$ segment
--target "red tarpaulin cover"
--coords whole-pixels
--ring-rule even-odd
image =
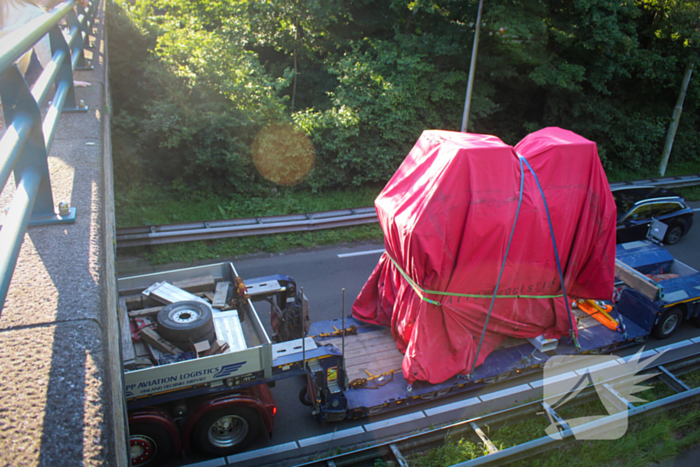
[[[526,136],[514,149],[494,136],[426,130],[374,203],[385,238],[386,250],[352,307],[353,316],[363,321],[391,327],[398,349],[405,354],[402,367],[404,378],[438,383],[471,370],[491,299],[423,294],[440,303],[440,307],[422,300],[387,256],[391,256],[403,271],[424,290],[464,294],[493,294],[502,265],[520,197],[521,169],[518,153],[528,161],[542,186],[551,218],[568,298],[611,299],[614,280],[615,230],[616,207],[598,155],[596,144],[568,130],[547,128]],[[498,295],[560,295],[562,291],[544,203],[532,173],[524,165],[524,184],[521,208],[498,291]],[[523,338],[542,335],[557,338],[570,333],[570,321],[563,298],[496,298],[477,362],[477,366],[508,336]]]

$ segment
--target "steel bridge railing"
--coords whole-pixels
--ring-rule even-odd
[[[74,111],[85,112],[89,109],[82,100],[77,102],[74,90],[73,71],[79,69],[93,69],[92,65],[85,60],[84,49],[91,47],[88,43],[99,0],[91,0],[85,8],[74,0],[67,0],[5,37],[0,44],[0,95],[7,129],[0,140],[0,186],[5,187],[12,172],[17,187],[0,231],[0,312],[4,304],[26,230],[30,226],[75,223],[76,210],[61,202],[57,213],[54,203],[47,159],[61,112]],[[30,89],[15,63],[48,33],[53,57]],[[43,120],[41,109],[55,83],[55,90]]]

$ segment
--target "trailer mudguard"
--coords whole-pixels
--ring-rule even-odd
[[[650,333],[657,320],[664,310],[657,307],[645,296],[639,292],[633,289],[625,287],[621,291],[619,299],[616,305],[616,309],[626,320],[630,320],[643,329],[648,333]]]
[[[154,407],[144,407],[128,414],[128,421],[129,425],[144,424],[150,424],[158,426],[164,429],[170,436],[173,442],[173,447],[176,454],[180,453],[182,450],[182,445],[178,428],[177,428],[173,419],[166,413]]]

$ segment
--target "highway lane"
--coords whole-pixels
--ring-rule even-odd
[[[371,244],[347,245],[281,254],[264,254],[232,259],[242,277],[251,278],[280,273],[294,277],[309,299],[311,317],[313,321],[340,318],[342,309],[341,290],[345,288],[345,311],[349,313],[352,303],[379,259],[383,245]],[[400,416],[411,417],[416,411],[471,398],[472,394],[458,396],[435,403],[421,405],[418,409],[412,408],[369,419],[320,425],[313,419],[308,408],[300,404],[297,395],[304,382],[300,377],[281,381],[272,390],[279,408],[273,439],[261,441],[250,449],[263,449],[275,446],[286,446],[297,440],[311,438],[335,432],[356,429],[364,424]],[[696,221],[696,225],[686,237],[669,249],[676,258],[695,268],[700,270],[700,221]],[[483,412],[484,404],[470,408],[441,414],[425,419],[410,421],[397,426],[393,432],[398,430],[409,431]],[[700,335],[697,328],[687,324],[668,341],[657,341],[653,338],[647,343],[646,348],[666,345]],[[267,303],[262,302],[255,304],[269,331],[269,312]],[[528,379],[523,378],[498,386],[498,390],[517,386],[539,378],[535,376]],[[523,395],[516,395],[502,399],[499,404],[508,406],[523,400]],[[177,462],[172,465],[183,465],[205,461],[205,457],[189,455],[186,462]],[[318,455],[327,453],[328,445],[320,443],[316,446]],[[639,348],[620,352],[621,356],[630,354]],[[488,388],[473,392],[480,395],[493,388]],[[542,396],[528,392],[526,398]],[[216,460],[206,465],[221,465]],[[251,465],[259,464],[262,459],[256,459]],[[695,208],[700,208],[700,203],[693,203]],[[388,433],[381,433],[376,436],[383,436]]]

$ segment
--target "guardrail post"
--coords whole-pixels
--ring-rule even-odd
[[[31,217],[29,221],[30,226],[60,223],[75,223],[76,208],[70,208],[64,216],[55,212],[54,201],[52,193],[47,158],[47,151],[41,123],[41,115],[39,107],[17,67],[14,65],[0,76],[0,97],[2,101],[7,130],[10,131],[13,121],[20,115],[24,115],[30,118],[32,123],[28,138],[22,149],[22,154],[14,165],[13,171],[16,185],[20,185],[25,172],[36,172],[42,177],[33,206]]]
[[[94,26],[94,21],[96,9],[94,3],[88,5],[87,9],[85,8],[79,3],[76,4],[77,16],[83,15],[85,17],[85,21],[82,27],[85,34],[84,38],[86,39],[84,43],[85,48],[91,49],[95,46],[90,42],[89,36],[92,34]]]
[[[73,65],[73,70],[93,70],[94,66],[88,61],[86,61],[84,54],[85,44],[85,40],[89,41],[89,33],[79,21],[75,11],[69,11],[65,19],[70,30],[76,28],[80,31],[76,36],[71,53],[71,57],[76,54],[78,54],[78,59]],[[87,22],[87,18],[83,12],[83,15]]]
[[[88,108],[82,101],[80,106],[76,101],[74,87],[73,72],[70,61],[71,51],[60,29],[56,25],[49,33],[50,42],[53,56],[62,49],[66,54],[67,59],[63,61],[55,79],[55,83],[57,90],[61,83],[65,83],[69,86],[64,105],[62,112],[87,112]]]

